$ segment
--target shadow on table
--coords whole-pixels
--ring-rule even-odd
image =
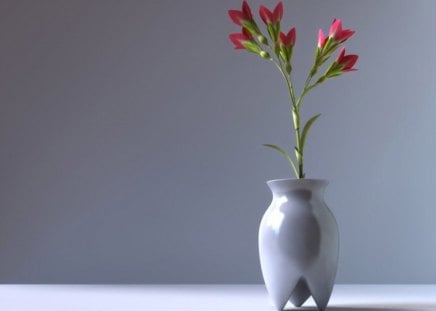
[[[366,305],[362,306],[357,305],[341,306],[335,306],[327,307],[326,311],[417,311],[436,310],[436,304],[415,304],[411,305],[405,304],[388,304],[384,305],[376,305],[370,306]],[[297,311],[314,311],[318,310],[314,307],[306,307],[294,308],[290,307],[283,310],[288,311],[292,310]]]

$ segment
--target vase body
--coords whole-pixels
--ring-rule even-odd
[[[337,223],[332,213],[324,201],[324,191],[327,185],[326,180],[308,179],[281,179],[266,182],[272,191],[273,198],[261,221],[259,232],[259,249],[261,268],[266,287],[272,302],[278,310],[282,310],[288,301],[299,307],[312,295],[319,311],[325,310],[331,294],[336,276],[339,250],[339,237]]]

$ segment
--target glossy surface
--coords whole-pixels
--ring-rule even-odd
[[[259,250],[262,273],[270,298],[277,309],[282,311],[288,300],[298,307],[302,305],[311,295],[320,311],[325,309],[330,297],[337,271],[339,244],[338,228],[335,218],[325,203],[323,196],[327,182],[323,180],[304,179],[304,180],[285,179],[268,181],[267,183],[273,193],[273,199],[262,219],[259,230]]]

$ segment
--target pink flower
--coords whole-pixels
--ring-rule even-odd
[[[318,35],[318,48],[322,49],[325,46],[327,39],[322,29],[320,29]]]
[[[236,25],[243,26],[244,23],[250,23],[253,21],[253,17],[251,9],[247,2],[244,0],[242,5],[242,9],[241,11],[237,10],[228,10],[228,14],[231,19]]]
[[[352,36],[355,32],[355,31],[348,29],[343,30],[342,27],[342,23],[340,19],[334,19],[330,28],[329,35],[329,37],[336,41],[341,43],[345,41]]]
[[[269,24],[274,24],[281,21],[281,20],[283,16],[283,3],[279,2],[276,6],[272,12],[267,8],[265,6],[261,5],[259,10],[259,14],[264,23],[268,25]]]
[[[242,33],[233,33],[229,35],[229,38],[234,45],[235,49],[243,49],[247,48],[244,46],[244,44],[252,41],[252,37],[250,33],[244,28],[242,29]]]
[[[354,68],[353,67],[357,61],[358,57],[358,55],[352,55],[354,54],[346,55],[345,54],[345,48],[341,48],[340,52],[336,61],[337,65],[340,67],[340,71],[345,72],[354,71],[358,70]]]
[[[295,45],[296,39],[296,30],[294,26],[288,33],[287,36],[285,33],[281,32],[280,33],[280,40],[283,45],[292,47]]]

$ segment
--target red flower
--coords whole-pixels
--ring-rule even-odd
[[[250,23],[253,21],[253,17],[251,9],[247,2],[244,0],[242,5],[242,9],[241,11],[237,10],[228,10],[228,13],[232,21],[236,24],[243,27],[243,23]]]
[[[358,55],[352,55],[354,54],[346,55],[345,54],[345,48],[341,48],[340,52],[336,61],[337,65],[340,67],[340,71],[345,72],[351,71],[355,71],[358,69],[353,68],[353,67],[357,61],[358,57]]]
[[[274,24],[278,22],[282,19],[283,15],[283,3],[279,2],[276,6],[272,13],[269,9],[262,5],[260,6],[259,13],[261,18],[265,24]]]
[[[318,35],[318,48],[322,49],[325,46],[327,39],[322,29],[320,29]]]
[[[283,45],[292,47],[295,45],[296,39],[296,30],[294,26],[288,33],[287,36],[285,33],[281,32],[280,33],[280,40]]]
[[[253,16],[252,11],[250,7],[247,2],[247,1],[244,0],[242,6],[242,12],[244,12],[249,18],[251,21],[253,18]]]
[[[330,28],[329,35],[329,37],[333,39],[338,42],[343,42],[345,41],[352,36],[355,32],[355,31],[348,29],[343,30],[342,27],[342,23],[340,19],[334,19]]]
[[[250,33],[244,28],[243,27],[242,33],[233,33],[229,35],[229,39],[231,40],[234,45],[235,49],[245,49],[244,43],[250,42],[252,41],[252,37]]]

